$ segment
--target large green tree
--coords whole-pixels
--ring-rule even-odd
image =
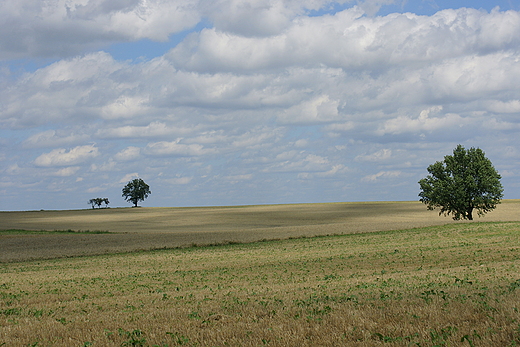
[[[144,201],[151,193],[149,186],[140,178],[129,181],[122,191],[122,195],[125,200],[133,203],[136,208],[139,201]]]
[[[421,192],[419,193],[420,201],[426,204],[429,210],[440,208],[439,215],[452,215],[454,220],[468,219],[473,221],[473,210],[476,210],[479,216],[493,210],[503,197],[503,188],[500,181],[501,177],[483,151],[478,148],[465,149],[461,144],[454,149],[453,155],[446,155],[443,161],[438,161],[427,168],[429,175],[419,181]]]

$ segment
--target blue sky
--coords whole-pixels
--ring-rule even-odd
[[[322,0],[295,1],[265,0],[244,1],[84,0],[5,0],[0,5],[0,175],[1,210],[64,209],[88,208],[88,199],[108,196],[112,206],[130,206],[121,197],[121,188],[132,178],[141,177],[150,185],[152,193],[143,206],[192,206],[350,201],[416,200],[419,189],[417,181],[427,174],[426,167],[452,151],[458,144],[482,148],[501,174],[506,198],[520,198],[520,152],[518,147],[520,127],[520,1],[404,1],[378,0],[333,2]]]

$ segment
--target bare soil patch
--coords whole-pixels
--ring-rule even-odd
[[[91,210],[6,212],[0,212],[0,230],[15,229],[32,230],[71,230],[110,231],[106,234],[73,233],[69,234],[4,234],[0,231],[0,262],[17,261],[144,250],[237,242],[251,242],[268,239],[281,239],[336,234],[347,234],[411,228],[454,223],[450,217],[440,217],[436,211],[429,211],[419,202],[368,202],[364,203],[340,203],[244,206],[185,208],[127,208]],[[520,221],[520,200],[505,200],[497,209],[476,221]]]

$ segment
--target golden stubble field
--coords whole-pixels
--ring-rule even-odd
[[[260,239],[276,238],[276,230],[290,230],[284,236],[290,237],[317,233],[342,235],[285,239],[242,244],[229,244],[53,259],[0,262],[0,346],[345,346],[519,346],[520,340],[520,222],[493,221],[518,219],[518,202],[510,200],[480,222],[454,223],[433,213],[421,211],[412,203],[361,204],[352,210],[349,219],[325,206],[313,216],[302,212],[307,206],[291,206],[242,207],[237,210],[267,213],[273,218],[265,222],[259,215],[249,220],[242,213],[231,212],[221,219],[201,218],[196,228],[211,235],[236,236],[257,231]],[[148,231],[146,235],[135,228],[124,236],[138,235],[143,240],[154,235],[175,234],[174,229]],[[65,238],[64,249],[85,237],[113,235],[48,234]],[[4,233],[0,242],[26,235],[31,242],[44,239],[48,236]],[[104,242],[100,239],[93,242],[101,253],[110,251],[99,246]],[[183,220],[187,228],[197,224],[196,218]],[[400,223],[418,228],[391,230]],[[394,212],[383,214],[383,205]],[[215,225],[230,225],[219,234],[220,227]],[[134,211],[147,214],[146,208]],[[380,224],[369,224],[369,218]]]
[[[419,202],[368,202],[358,203],[305,204],[185,208],[134,208],[58,211],[0,212],[0,229],[98,231],[109,231],[103,234],[85,233],[64,233],[12,234],[0,233],[0,262],[121,252],[225,243],[248,242],[270,239],[281,239],[305,236],[327,235],[403,229],[450,223],[454,222],[448,217],[439,217],[437,211],[429,211]],[[477,221],[520,221],[520,200],[504,200],[495,210]]]

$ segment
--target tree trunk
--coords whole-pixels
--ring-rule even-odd
[[[472,212],[473,208],[469,208],[467,214],[468,220],[473,220]]]

